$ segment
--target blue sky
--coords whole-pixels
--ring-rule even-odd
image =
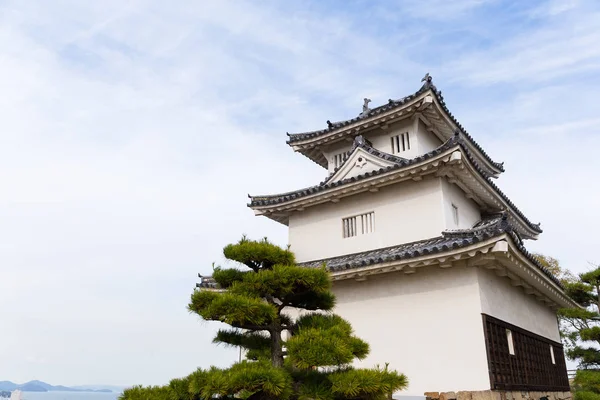
[[[600,106],[596,97],[600,87],[600,4],[596,1],[510,1],[478,0],[291,2],[259,1],[177,2],[151,1],[0,1],[0,212],[0,314],[1,328],[0,357],[0,378],[16,381],[40,379],[59,384],[162,384],[199,366],[226,365],[236,359],[235,352],[210,344],[215,327],[188,314],[185,308],[198,272],[209,274],[213,262],[222,262],[221,248],[244,234],[269,238],[282,245],[287,242],[287,229],[246,209],[247,194],[275,193],[317,184],[327,172],[285,145],[286,133],[325,128],[325,121],[356,117],[366,96],[377,105],[418,90],[422,76],[429,71],[456,117],[496,161],[505,161],[506,171],[497,183],[533,221],[541,221],[545,233],[527,248],[553,255],[574,271],[586,270],[589,262],[600,262],[597,250],[599,218],[597,174],[600,169]]]

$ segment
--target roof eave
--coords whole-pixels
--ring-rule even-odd
[[[505,209],[510,211],[510,217],[521,229],[520,234],[527,239],[537,239],[541,229],[535,229],[533,224],[522,217],[520,212],[510,203],[506,201],[497,187],[491,182],[485,179],[476,168],[461,145],[457,144],[422,162],[405,167],[378,171],[353,179],[348,182],[339,181],[334,183],[329,187],[323,189],[319,186],[304,189],[308,192],[315,191],[307,195],[300,195],[296,192],[289,192],[291,199],[278,203],[263,205],[253,204],[255,199],[267,198],[271,196],[255,196],[249,206],[254,210],[262,210],[266,215],[273,212],[284,212],[296,210],[302,210],[306,207],[330,201],[339,201],[340,198],[404,180],[413,179],[435,172],[442,162],[450,167],[455,164],[467,165],[469,172],[495,201],[500,206],[500,210]],[[457,156],[451,157],[457,151],[461,153]],[[397,176],[391,179],[386,179],[393,174]],[[288,194],[275,195],[283,196]]]

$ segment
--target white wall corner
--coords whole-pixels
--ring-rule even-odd
[[[450,160],[449,158],[448,163],[453,163],[462,160],[462,154],[460,151],[456,150],[450,156]]]
[[[491,251],[494,253],[507,253],[508,251],[508,242],[504,240],[503,240],[495,243],[495,244]]]

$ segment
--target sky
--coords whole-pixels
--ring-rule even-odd
[[[541,222],[544,233],[527,249],[551,255],[572,271],[582,272],[598,261],[600,141],[600,3],[596,1],[407,0],[403,1],[153,1],[0,0],[0,361],[0,379],[22,382],[37,378],[55,384],[164,384],[199,367],[225,366],[236,360],[238,352],[211,344],[216,327],[185,310],[199,273],[210,274],[213,263],[225,265],[221,248],[246,234],[252,238],[267,237],[281,246],[287,243],[287,227],[254,215],[247,207],[248,195],[276,193],[318,184],[327,172],[286,145],[286,133],[326,128],[325,121],[352,118],[362,111],[362,98],[370,97],[372,107],[417,91],[426,72],[431,74],[453,114],[495,160],[505,162],[506,171],[496,183],[533,222]]]

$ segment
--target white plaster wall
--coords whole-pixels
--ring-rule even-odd
[[[417,136],[418,138],[418,148],[419,154],[425,154],[437,148],[443,144],[441,140],[436,137],[433,133],[427,131],[425,124],[420,120],[418,120]]]
[[[465,193],[457,186],[448,182],[446,178],[442,178],[443,198],[443,203],[445,218],[445,227],[450,230],[457,229],[467,229],[472,227],[481,220],[481,213],[479,208],[476,203],[466,197]],[[453,215],[452,204],[458,207],[459,222],[456,226]]]
[[[554,311],[539,301],[533,296],[525,294],[522,288],[512,286],[506,277],[500,277],[491,271],[480,267],[478,271],[482,313],[487,314],[552,340],[560,342],[557,318]]]
[[[334,155],[344,152],[346,152],[350,150],[352,146],[353,142],[347,141],[341,141],[343,142],[338,142],[323,148],[323,153],[328,162],[328,171],[331,175],[335,170],[334,159]]]
[[[303,211],[292,214],[289,219],[289,243],[296,256],[298,262],[314,260],[396,245],[439,236],[445,228],[445,219],[442,204],[442,190],[441,181],[438,177],[416,182],[408,181],[385,187],[374,193],[368,192],[343,198],[339,203],[327,203],[307,208]],[[342,219],[371,211],[375,212],[375,232],[348,238],[343,237]]]
[[[414,274],[408,275],[398,272],[373,276],[363,283],[352,280],[334,282],[333,290],[337,297],[335,312],[350,321],[356,334],[370,344],[371,354],[364,360],[357,362],[356,366],[369,367],[390,363],[390,367],[407,375],[410,385],[407,391],[402,391],[402,395],[422,396],[425,391],[474,390],[484,390],[490,387],[480,305],[480,294],[476,269],[463,267],[443,269],[434,267],[420,269]]]
[[[409,132],[410,149],[394,155],[408,159],[416,157],[419,155],[417,139],[414,129],[414,123],[411,118],[407,118],[391,125],[387,131],[379,130],[374,131],[367,134],[366,138],[372,143],[373,147],[389,154],[393,154],[392,150],[391,137],[392,137],[405,132]]]
[[[387,131],[378,129],[365,133],[364,137],[371,142],[374,148],[390,154],[392,154],[391,137],[408,131],[410,143],[410,149],[395,155],[405,158],[410,159],[431,151],[439,147],[442,143],[436,136],[427,130],[423,122],[414,118],[407,118],[391,125]],[[328,172],[333,173],[335,169],[333,162],[333,156],[342,152],[350,150],[353,144],[349,141],[342,141],[325,147],[321,150],[328,161]]]

